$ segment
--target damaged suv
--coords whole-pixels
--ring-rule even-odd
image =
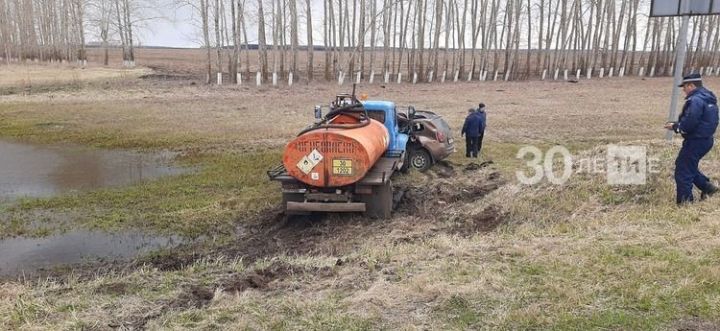
[[[398,112],[398,122],[402,131],[407,132],[410,137],[407,149],[407,158],[405,163],[405,167],[411,167],[421,171],[426,171],[437,162],[446,158],[455,151],[454,140],[452,136],[452,132],[446,121],[439,115],[433,112],[427,111],[418,111],[411,107],[408,112],[408,115]]]

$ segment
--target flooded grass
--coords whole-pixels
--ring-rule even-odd
[[[279,201],[279,197],[272,193],[277,189],[276,185],[269,185],[263,171],[279,161],[280,153],[276,151],[260,154],[184,157],[180,164],[198,169],[192,173],[163,178],[122,188],[113,188],[67,194],[45,199],[29,198],[21,199],[9,207],[0,217],[2,224],[11,224],[0,236],[13,236],[29,230],[38,212],[68,212],[78,215],[70,222],[63,226],[105,230],[134,229],[163,234],[174,234],[185,236],[233,234],[235,221],[240,217],[252,215],[259,210],[271,207]],[[53,218],[49,217],[43,222],[53,222]]]
[[[28,197],[50,197],[66,193],[95,190],[110,187],[122,186],[151,180],[165,176],[177,175],[190,170],[172,166],[171,162],[175,155],[171,153],[140,153],[128,151],[94,149],[73,145],[42,145],[0,140],[0,201]]]
[[[36,273],[52,269],[57,266],[76,265],[98,261],[120,261],[132,258],[161,249],[167,249],[175,247],[184,241],[180,238],[175,236],[165,237],[152,236],[141,232],[127,232],[109,233],[94,231],[75,230],[63,233],[51,235],[40,238],[11,238],[0,240],[0,278],[9,279],[19,277],[27,277],[32,278]]]

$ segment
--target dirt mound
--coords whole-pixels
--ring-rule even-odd
[[[200,256],[193,252],[182,252],[184,248],[180,247],[171,252],[164,252],[140,258],[134,263],[139,266],[144,265],[152,266],[162,271],[174,271],[179,270],[192,263]],[[182,254],[178,254],[179,250]],[[185,249],[189,249],[187,246]]]
[[[120,296],[129,293],[133,287],[133,285],[123,282],[115,282],[111,283],[105,284],[99,286],[94,289],[94,292],[98,294],[102,294]]]
[[[173,81],[183,81],[195,79],[197,77],[190,75],[177,74],[157,73],[151,73],[153,74],[148,74],[140,76],[139,79],[150,80]]]
[[[427,180],[419,183],[410,183],[398,189],[404,190],[404,198],[399,205],[399,210],[412,214],[422,213],[426,214],[445,209],[451,204],[464,203],[470,203],[481,199],[488,194],[496,190],[505,183],[500,173],[489,168],[492,162],[485,162],[481,164],[473,163],[464,166],[453,164],[449,162],[442,162],[427,175]],[[462,167],[460,174],[454,169]]]
[[[268,289],[268,284],[276,280],[281,280],[289,277],[293,275],[303,273],[305,270],[301,268],[293,266],[280,262],[275,262],[267,267],[251,271],[245,274],[235,276],[222,282],[218,285],[227,292],[242,292],[248,289]]]
[[[221,286],[225,292],[233,292],[239,293],[243,292],[248,289],[265,289],[270,281],[257,273],[251,273],[248,275],[230,278],[224,281]]]
[[[464,188],[452,188],[444,187],[445,190],[440,192],[448,200],[452,202],[471,202],[482,198],[488,194],[498,189],[503,183],[500,179],[500,174],[495,172],[487,175],[484,182],[476,182]]]
[[[499,172],[492,167],[492,160],[480,163],[471,163],[464,165],[447,162],[441,162],[439,167],[435,167],[425,174],[425,180],[405,182],[399,189],[404,190],[404,200],[399,204],[398,213],[408,215],[422,215],[422,221],[431,222],[433,226],[430,230],[436,233],[416,234],[398,240],[402,241],[414,240],[424,236],[431,236],[438,232],[447,232],[467,236],[480,232],[487,232],[492,231],[502,224],[507,222],[508,216],[501,206],[490,204],[485,206],[479,213],[475,204],[483,205],[483,199],[506,183]]]
[[[433,168],[429,169],[426,174],[430,175],[431,178],[433,174],[438,177],[443,178],[451,178],[457,175],[455,168],[450,162],[444,161],[440,161],[433,166]]]
[[[148,306],[152,308],[149,308],[134,311],[124,316],[119,316],[117,320],[109,322],[107,325],[111,328],[118,329],[141,330],[146,329],[147,323],[161,316],[167,312],[173,310],[185,310],[195,308],[202,308],[208,305],[214,299],[214,292],[212,288],[194,284],[183,287],[182,291],[176,298],[167,300],[160,300]]]
[[[479,164],[474,162],[472,162],[468,164],[464,167],[463,171],[467,173],[467,172],[476,171],[487,167],[493,164],[493,161],[485,161]]]
[[[452,228],[453,233],[456,233],[465,236],[470,236],[479,232],[488,232],[492,231],[505,222],[507,215],[501,208],[495,205],[491,205],[484,209],[479,213],[475,215],[471,215],[464,220],[456,223]]]
[[[307,268],[290,265],[284,262],[275,261],[270,266],[230,277],[219,282],[218,287],[222,288],[225,292],[242,292],[249,289],[267,290],[272,282],[279,281],[298,275],[310,274],[322,277],[328,277],[334,275],[333,269],[329,267],[317,268]]]
[[[694,317],[675,323],[675,325],[672,329],[680,331],[720,331],[720,324],[700,319],[701,318]]]
[[[214,297],[214,291],[208,287],[197,285],[188,285],[180,295],[169,303],[169,308],[176,309],[202,308],[210,302]]]
[[[196,78],[200,78],[203,76],[192,70],[188,70],[187,68],[174,67],[163,64],[147,64],[144,66],[152,70],[152,73],[144,76],[150,76],[149,78],[153,78],[158,77],[158,78],[169,77],[179,79],[181,78],[179,77],[191,79]],[[143,76],[140,78],[145,78]]]

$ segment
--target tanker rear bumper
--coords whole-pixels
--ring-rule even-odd
[[[291,212],[366,212],[366,204],[362,202],[331,203],[321,202],[287,202],[286,211]]]
[[[381,158],[367,173],[364,178],[348,187],[328,188],[313,187],[303,183],[288,174],[282,163],[268,171],[268,175],[271,180],[282,182],[283,207],[287,215],[305,215],[315,212],[361,212],[373,218],[389,219],[394,204],[391,177],[402,166],[403,152],[396,155],[391,155]]]

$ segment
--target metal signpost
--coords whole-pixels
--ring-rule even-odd
[[[671,17],[682,16],[682,22],[677,42],[674,78],[668,121],[675,121],[677,118],[676,112],[680,89],[678,86],[682,81],[686,55],[687,45],[687,38],[690,16],[701,15],[715,15],[720,14],[720,0],[651,0],[650,17]],[[668,130],[666,137],[667,140],[672,140],[673,132]]]

